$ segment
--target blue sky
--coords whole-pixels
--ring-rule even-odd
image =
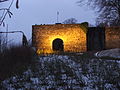
[[[78,23],[85,22],[89,22],[89,23],[94,25],[95,24],[95,20],[96,16],[93,10],[88,7],[83,5],[84,6],[78,6],[78,4],[76,2],[79,0],[19,0],[19,7],[21,8],[17,9],[15,7],[15,1],[11,8],[12,13],[14,14],[10,20],[7,15],[5,22],[6,20],[6,25],[7,23],[9,27],[9,31],[18,30],[22,30],[26,35],[29,40],[31,38],[32,26],[32,25],[37,24],[53,24],[57,22],[57,11],[59,11],[59,21],[60,23],[67,19],[72,18],[76,18],[78,21]],[[8,3],[5,3],[1,4],[1,7],[9,5],[9,1]],[[12,35],[14,36],[17,38],[18,36],[18,40],[19,42],[19,37],[20,35],[18,33],[17,37],[16,35]],[[6,28],[2,29],[3,30]]]

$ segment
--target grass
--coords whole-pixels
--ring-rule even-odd
[[[15,86],[13,87],[17,89],[24,87],[22,88],[25,88],[25,85],[24,85],[26,82],[30,84],[30,88],[36,89],[33,87],[39,87],[37,88],[52,86],[48,89],[55,89],[59,87],[61,87],[65,88],[66,86],[70,86],[69,89],[73,89],[77,86],[81,88],[89,86],[92,89],[96,89],[104,90],[115,89],[120,88],[120,78],[119,80],[120,72],[120,68],[119,66],[120,64],[116,62],[113,62],[114,59],[109,57],[99,58],[94,56],[94,52],[86,52],[82,54],[78,53],[69,53],[63,52],[65,53],[60,53],[48,55],[40,55],[39,58],[39,62],[31,65],[30,69],[31,71],[32,72],[26,75],[18,76],[17,83],[18,85],[19,83],[19,87],[16,88]],[[29,78],[38,78],[38,83],[36,84],[31,83],[34,82]],[[86,77],[88,80],[86,84],[84,80],[84,79],[81,78],[82,76]],[[67,62],[70,60],[76,63],[72,65],[70,62]],[[109,89],[104,85],[108,85],[112,85]],[[53,83],[50,84],[48,83],[54,80],[55,84]],[[65,75],[66,77],[62,79],[62,76]],[[65,55],[66,57],[67,55],[68,59],[64,58]],[[13,85],[15,85],[17,84],[15,83],[13,81]],[[25,65],[27,65],[32,62],[30,62]],[[10,79],[9,83],[11,83],[11,79]],[[74,81],[75,79],[76,83],[75,85]],[[67,84],[71,81],[73,81],[69,84]],[[61,56],[62,58],[58,57]],[[22,63],[23,61],[19,62]],[[26,53],[28,56],[27,52]],[[27,51],[29,51],[28,49]],[[31,55],[30,53],[29,55]],[[24,58],[23,60],[25,60]],[[23,70],[25,70],[24,68]],[[24,86],[21,86],[22,85]]]
[[[120,60],[120,58],[118,58],[107,56],[98,57],[101,59],[104,60]]]

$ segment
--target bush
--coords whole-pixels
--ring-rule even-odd
[[[29,64],[32,64],[33,60],[35,54],[32,48],[30,47],[16,46],[14,46],[10,48],[5,50],[2,52],[0,52],[0,81],[1,81],[10,76],[14,74],[18,74],[24,71]]]

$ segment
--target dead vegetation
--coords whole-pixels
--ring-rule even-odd
[[[16,46],[12,46],[12,47],[5,49],[1,52],[0,53],[0,81],[6,79],[8,77],[9,77],[14,74],[20,73],[26,70],[26,67],[33,62],[34,54],[35,54],[33,50],[32,51],[31,47]]]

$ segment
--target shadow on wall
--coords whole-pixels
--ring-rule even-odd
[[[105,49],[105,28],[103,27],[90,27],[88,28],[87,37],[87,49],[88,51],[97,50],[101,50]]]

